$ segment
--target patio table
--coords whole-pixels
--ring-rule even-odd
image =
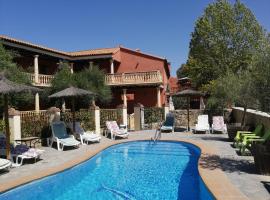
[[[16,143],[21,144],[23,143],[31,148],[32,147],[32,143],[33,143],[33,147],[35,147],[35,145],[38,141],[39,143],[40,138],[38,137],[24,137],[26,138],[16,139],[15,141]]]

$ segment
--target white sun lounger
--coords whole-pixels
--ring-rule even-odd
[[[106,124],[108,130],[111,134],[111,139],[114,139],[115,141],[116,136],[119,137],[124,138],[128,138],[129,134],[125,129],[120,129],[116,122],[117,121],[107,121]]]
[[[67,134],[67,130],[64,122],[60,121],[58,122],[54,122],[51,124],[52,134],[50,145],[51,147],[54,141],[55,142],[57,143],[57,150],[63,150],[65,146],[73,146],[78,147],[80,143],[81,142],[77,141],[73,135],[69,135]]]
[[[9,160],[0,158],[0,170],[7,169],[5,170],[9,170],[9,168],[10,168],[12,164],[10,160],[9,162]]]
[[[224,133],[227,133],[227,127],[225,123],[224,122],[224,117],[222,116],[214,116],[213,119],[212,129],[212,133],[214,133],[216,131]]]
[[[208,115],[199,115],[198,118],[198,122],[195,126],[195,133],[199,131],[200,132],[204,132],[209,133],[210,131],[210,127],[208,119]]]
[[[10,155],[15,158],[15,163],[11,166],[16,166],[14,167],[20,166],[22,165],[24,160],[27,159],[34,159],[36,163],[37,158],[38,159],[40,159],[40,156],[43,154],[44,150],[34,148],[30,148],[25,145],[18,145],[14,148],[14,152]]]
[[[80,122],[75,122],[75,133],[79,135],[80,137],[81,144],[88,144],[90,142],[100,142],[101,138],[101,136],[91,131],[83,131],[85,130],[81,127]],[[68,124],[68,126],[72,131],[73,127],[73,124],[72,122]]]

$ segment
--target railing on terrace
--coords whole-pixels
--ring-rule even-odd
[[[40,115],[45,115],[47,111],[45,110],[41,110],[37,112],[38,111],[32,110],[34,111],[20,111],[20,116],[22,121],[25,117],[32,117]]]
[[[36,83],[35,79],[35,75],[31,73],[26,73],[27,75],[30,79],[33,85],[38,86],[49,87],[51,86],[51,82],[54,77],[53,75],[49,75],[39,74],[38,76],[38,80]]]
[[[162,77],[160,71],[151,71],[149,72],[140,72],[130,73],[106,74],[105,79],[105,83],[108,85],[114,86],[115,85],[135,85],[154,84],[158,84],[162,83]]]

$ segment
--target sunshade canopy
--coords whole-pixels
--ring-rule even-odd
[[[74,87],[70,87],[68,88],[67,88],[51,95],[50,94],[49,98],[54,98],[71,97],[79,96],[90,95],[95,95],[95,93],[82,89]]]

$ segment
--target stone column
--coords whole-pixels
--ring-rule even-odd
[[[138,131],[143,129],[144,123],[144,114],[143,110],[144,108],[142,104],[136,104],[134,108],[134,127],[135,131]]]
[[[95,124],[95,133],[100,135],[101,134],[100,125],[100,108],[97,106],[93,107],[94,109]]]
[[[9,112],[9,118],[10,134],[10,141],[12,142],[18,139],[18,140],[21,139],[21,125],[20,112],[14,109],[15,108],[10,108],[8,114]]]
[[[157,107],[161,107],[161,100],[160,87],[157,87]]]
[[[74,63],[70,63],[70,70],[72,75],[74,73],[74,69],[73,66],[74,68]]]
[[[92,60],[91,62],[90,60],[89,65],[89,69],[92,70],[94,65]]]
[[[128,123],[127,108],[125,105],[120,105],[116,107],[118,108],[116,109],[120,109],[122,114],[122,125],[125,125],[127,128]]]
[[[164,110],[164,119],[166,119],[166,115],[169,113],[169,109],[170,110],[168,105],[165,105]]]
[[[64,98],[62,98],[62,103],[61,108],[62,112],[65,112],[66,108],[66,106]]]
[[[205,105],[204,102],[203,97],[200,97],[200,110],[204,110],[205,109]]]
[[[35,96],[35,111],[38,112],[40,111],[40,104],[39,97],[39,93],[36,93]]]
[[[111,74],[114,74],[114,62],[112,58],[110,61],[110,70]]]
[[[123,104],[126,108],[127,106],[127,98],[126,93],[127,89],[123,89]]]
[[[39,55],[35,55],[34,58],[34,79],[36,84],[39,83],[39,70],[38,59]]]

